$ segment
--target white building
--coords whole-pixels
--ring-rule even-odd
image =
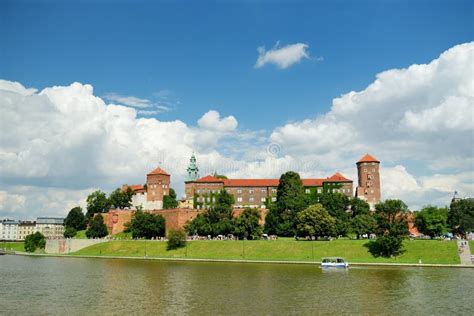
[[[0,221],[0,240],[13,241],[17,240],[18,238],[18,222],[13,220],[6,219]]]
[[[38,217],[36,223],[36,231],[41,233],[47,238],[63,238],[65,229],[64,224],[64,218],[48,217]]]

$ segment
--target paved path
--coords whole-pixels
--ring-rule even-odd
[[[470,249],[469,244],[466,240],[458,240],[457,242],[458,250],[461,262],[461,264],[467,265],[471,265],[472,264],[471,257],[471,253]]]

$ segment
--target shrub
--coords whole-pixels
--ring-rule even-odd
[[[36,233],[26,236],[25,240],[24,247],[27,252],[34,252],[38,249],[44,249],[46,244],[46,240],[44,236],[44,235],[39,232],[36,232]]]
[[[64,237],[67,238],[72,238],[76,235],[77,231],[77,230],[71,227],[66,227],[64,234]]]
[[[167,250],[172,250],[184,247],[186,246],[186,240],[187,236],[184,230],[170,230],[168,234],[167,235],[168,240],[167,245]]]
[[[370,253],[375,257],[387,257],[387,258],[399,255],[404,252],[402,243],[403,241],[402,237],[388,236],[380,236],[375,241],[371,241],[363,245],[368,248]]]

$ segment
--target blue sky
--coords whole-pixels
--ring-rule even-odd
[[[24,85],[39,88],[56,85],[67,85],[75,81],[92,84],[96,95],[101,96],[111,93],[157,100],[156,93],[163,90],[172,91],[173,110],[156,116],[164,120],[180,119],[191,125],[210,107],[225,115],[233,114],[242,128],[267,129],[289,121],[312,117],[329,110],[333,98],[353,90],[360,90],[374,80],[375,74],[384,70],[429,61],[451,46],[472,40],[473,2],[449,1],[331,1],[322,2],[258,1],[178,2],[78,1],[66,4],[61,1],[3,1],[0,5],[2,13],[0,32],[2,41],[0,73],[3,78],[20,82]],[[299,42],[308,44],[311,58],[282,71],[272,64],[258,69],[253,68],[258,55],[256,47],[263,46],[270,50],[278,40],[282,46]],[[322,57],[324,61],[316,61],[316,57]]]
[[[87,195],[98,189],[109,192],[123,184],[144,183],[146,173],[159,165],[172,174],[172,185],[179,194],[183,193],[186,166],[192,151],[196,154],[203,176],[214,171],[235,178],[274,178],[289,170],[297,171],[304,177],[327,177],[339,170],[357,185],[356,161],[367,152],[381,160],[382,198],[400,198],[415,210],[427,204],[447,205],[455,189],[462,196],[474,196],[474,27],[474,5],[471,1],[80,1],[0,1],[0,210],[0,217],[32,219],[37,215],[61,216],[76,205],[84,206]]]

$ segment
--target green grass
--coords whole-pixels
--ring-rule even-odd
[[[132,233],[130,232],[120,232],[122,233],[118,233],[114,235],[112,235],[112,237],[120,239],[132,239]]]
[[[443,264],[456,264],[460,263],[455,241],[423,240],[408,240],[404,241],[406,252],[396,258],[374,258],[363,245],[368,241],[362,240],[308,241],[297,241],[291,239],[280,239],[276,241],[192,241],[187,243],[187,247],[176,250],[166,251],[166,242],[150,241],[112,241],[91,246],[81,250],[71,255],[88,255],[145,257],[145,248],[148,257],[178,258],[225,259],[267,260],[320,261],[321,257],[332,256],[342,256],[350,262],[383,263],[418,263],[421,258],[422,263]]]
[[[87,238],[85,232],[87,231],[85,230],[79,230],[81,231],[77,231],[76,236],[75,234],[74,239],[85,239]]]
[[[474,254],[474,241],[468,241],[469,246],[470,248],[471,254]]]
[[[8,250],[10,250],[24,252],[24,242],[0,242],[0,248],[5,248]]]

